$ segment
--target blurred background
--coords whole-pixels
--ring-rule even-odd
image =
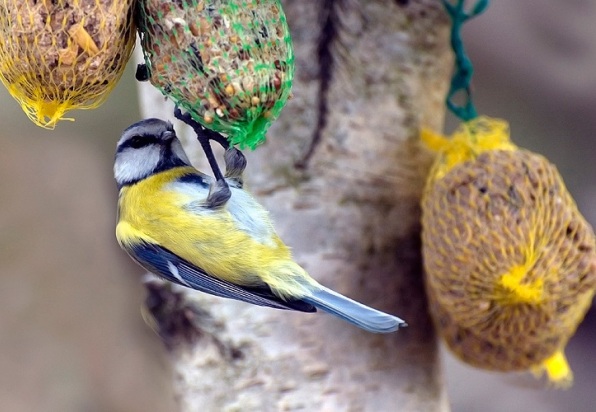
[[[160,342],[143,321],[140,310],[144,294],[139,282],[141,271],[118,248],[114,235],[116,190],[111,171],[115,143],[123,129],[140,118],[132,64],[107,102],[97,110],[72,112],[77,122],[60,122],[55,131],[46,131],[32,124],[3,87],[0,91],[0,272],[4,284],[0,291],[0,410],[7,411],[172,411],[176,409],[169,385],[171,374]],[[477,107],[481,113],[510,120],[514,142],[545,155],[557,165],[584,215],[596,226],[596,53],[596,2],[588,0],[526,2],[498,0],[483,15],[468,23],[464,31],[467,47],[476,68],[474,83]],[[489,373],[465,366],[444,351],[444,363],[453,411],[594,411],[596,392],[592,388],[596,373],[596,359],[592,352],[596,331],[596,314],[591,311],[566,350],[576,378],[573,388],[565,391],[551,389],[527,375]]]
[[[107,102],[97,110],[73,112],[76,122],[60,122],[53,132],[33,125],[2,86],[0,93],[0,263],[0,273],[3,283],[0,294],[0,411],[84,411],[88,412],[123,411],[174,411],[175,405],[169,387],[171,378],[161,343],[142,320],[140,309],[145,294],[138,280],[142,272],[118,247],[114,234],[117,192],[112,176],[114,148],[121,131],[139,118],[134,75],[131,66]]]

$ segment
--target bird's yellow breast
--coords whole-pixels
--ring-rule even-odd
[[[250,285],[256,283],[263,273],[282,260],[291,259],[290,251],[272,230],[268,238],[257,237],[242,225],[242,218],[230,212],[239,209],[227,205],[218,209],[209,209],[202,206],[202,202],[206,199],[209,189],[196,184],[185,186],[184,190],[179,190],[181,186],[176,184],[177,180],[183,176],[197,173],[193,167],[180,167],[153,175],[133,185],[124,187],[120,190],[119,201],[119,216],[116,234],[119,242],[127,251],[131,252],[131,247],[143,241],[161,246],[210,274],[238,284]],[[243,210],[243,215],[265,217],[262,222],[257,220],[256,225],[271,225],[265,213],[259,205],[255,212]]]

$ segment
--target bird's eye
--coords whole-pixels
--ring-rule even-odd
[[[135,136],[133,136],[129,141],[130,148],[131,147],[135,149],[138,149],[146,145],[147,143],[146,139],[139,135]]]

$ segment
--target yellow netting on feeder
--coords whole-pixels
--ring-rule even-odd
[[[422,140],[439,153],[427,182],[422,202],[423,252],[427,289],[431,312],[441,334],[455,354],[474,366],[503,371],[528,370],[547,373],[550,380],[558,384],[571,383],[572,374],[563,354],[564,348],[589,308],[596,286],[596,242],[593,230],[580,213],[554,165],[542,156],[516,147],[510,140],[507,122],[481,117],[464,123],[450,139],[427,131],[422,132]]]
[[[21,105],[28,117],[39,126],[52,129],[68,110],[94,108],[101,104],[120,78],[134,45],[135,33],[132,23],[134,0],[0,0],[0,78],[11,94]]]

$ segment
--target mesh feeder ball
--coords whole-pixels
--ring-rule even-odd
[[[246,147],[254,148],[264,141],[267,129],[278,116],[289,97],[294,71],[294,57],[288,25],[279,0],[183,0],[174,2],[169,0],[141,0],[139,6],[138,25],[149,81],[167,97],[171,99],[205,127],[226,134],[231,143]]]
[[[121,76],[134,46],[135,34],[132,18],[134,0],[58,0],[48,1],[26,0],[0,0],[0,79],[33,122],[41,127],[52,129],[67,111],[74,109],[88,109],[97,107],[105,100]]]
[[[556,385],[565,386],[572,383],[572,374],[564,354],[564,348],[589,308],[596,288],[596,242],[593,230],[577,209],[556,168],[543,156],[518,148],[510,140],[507,122],[482,117],[467,122],[449,139],[426,130],[422,134],[422,141],[439,153],[429,175],[422,200],[423,255],[430,310],[440,333],[451,350],[464,361],[474,366],[497,371],[531,371],[538,375],[546,372],[548,379]]]

